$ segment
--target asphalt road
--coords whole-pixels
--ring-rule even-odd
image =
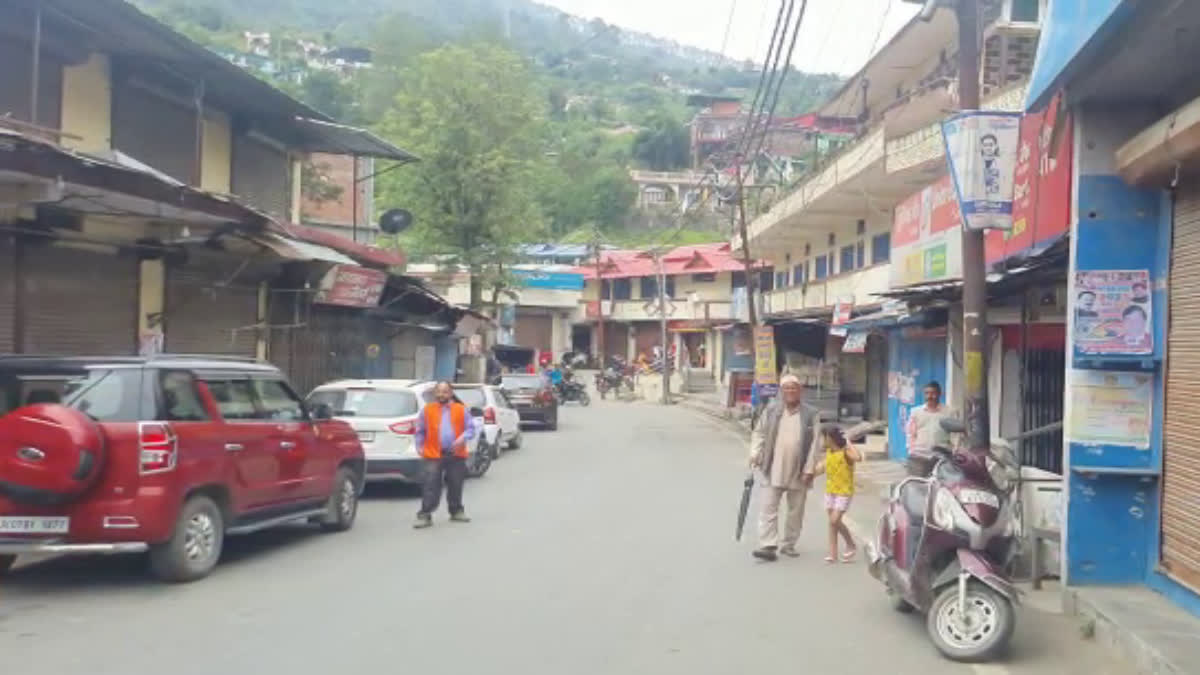
[[[739,674],[761,672],[939,674],[948,673],[1124,673],[1101,647],[1081,641],[1069,620],[1023,611],[1011,656],[1006,664],[973,667],[947,663],[931,649],[919,618],[894,614],[861,564],[827,566],[822,562],[823,516],[811,507],[800,558],[767,565],[750,560],[751,541],[732,541],[733,519],[742,476],[744,451],[730,432],[688,410],[638,403],[596,402],[591,409],[564,408],[559,432],[528,431],[524,448],[505,455],[485,478],[467,483],[466,505],[475,522],[452,525],[439,513],[434,529],[416,532],[409,527],[417,504],[412,490],[370,489],[354,531],[332,536],[296,527],[229,542],[223,562],[212,577],[191,585],[164,586],[146,578],[139,558],[59,560],[20,570],[0,585],[0,662],[4,671],[26,675],[169,675],[413,672],[429,675]]]

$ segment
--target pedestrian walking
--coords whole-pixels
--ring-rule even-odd
[[[841,429],[834,425],[828,425],[823,430],[824,459],[817,465],[816,473],[826,473],[825,507],[829,521],[829,554],[825,559],[826,564],[838,562],[838,538],[840,534],[848,549],[840,559],[844,562],[852,562],[858,550],[850,532],[844,521],[844,517],[850,506],[854,493],[854,469],[856,464],[862,460],[862,455],[845,437]]]
[[[455,397],[452,385],[442,380],[434,389],[435,399],[424,406],[418,415],[415,433],[415,442],[424,460],[425,473],[421,506],[414,524],[414,528],[427,528],[433,524],[432,515],[438,508],[444,485],[451,522],[470,522],[463,507],[463,488],[467,473],[468,445],[478,432],[475,420],[464,404]]]
[[[761,471],[765,486],[759,521],[759,547],[752,553],[756,559],[772,562],[777,559],[777,552],[790,556],[797,556],[795,546],[801,532],[808,490],[812,483],[816,451],[819,441],[819,411],[803,402],[804,388],[797,376],[789,374],[782,377],[779,397],[766,407],[751,436],[751,465]],[[786,496],[786,509],[782,538],[779,531],[779,507]]]

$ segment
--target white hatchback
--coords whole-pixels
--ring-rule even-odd
[[[330,406],[334,417],[349,424],[357,433],[365,452],[367,481],[394,481],[421,483],[424,475],[424,465],[414,441],[418,414],[425,404],[433,399],[434,382],[425,381],[380,379],[376,380],[344,380],[332,382],[316,388],[309,394],[307,402],[310,409],[320,405]],[[469,444],[470,457],[468,462],[472,475],[483,475],[492,459],[486,445],[481,443],[479,434]],[[468,403],[479,427],[483,428],[483,411]]]
[[[472,384],[454,384],[455,395],[469,408],[481,408],[484,412],[484,432],[485,440],[491,451],[493,459],[498,458],[501,448],[519,449],[522,441],[519,413],[499,386]]]

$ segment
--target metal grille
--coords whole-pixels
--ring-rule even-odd
[[[1044,349],[1028,349],[1025,356],[1024,393],[1022,423],[1022,433],[1061,421],[1064,413],[1065,355],[1064,350]],[[1058,474],[1062,473],[1063,437],[1060,431],[1040,434],[1023,440],[1020,446],[1022,464]]]
[[[11,237],[0,235],[0,353],[12,353],[15,349],[16,272],[15,267],[15,245]]]
[[[258,281],[262,271],[249,266],[243,267],[239,260],[230,256],[220,259],[213,257],[194,255],[184,266],[168,266],[166,284],[165,329],[165,349],[169,352],[185,354],[213,354],[256,357],[258,331],[253,328],[258,322]]]
[[[1193,181],[1180,188],[1175,209],[1169,293],[1170,322],[1168,340],[1164,442],[1163,497],[1161,556],[1162,565],[1174,578],[1196,590],[1200,590],[1200,498],[1200,409],[1195,402],[1200,399],[1200,184]]]
[[[56,355],[128,355],[136,352],[138,289],[137,259],[132,254],[103,252],[42,243],[23,246],[22,282],[26,315],[24,330],[23,352]]]
[[[292,328],[290,368],[288,374],[297,390],[306,393],[319,385],[333,380],[349,378],[360,378],[365,376],[367,356],[366,350],[372,336],[368,334],[368,321],[364,312],[359,310],[319,305],[312,305],[304,309],[307,316],[307,325],[302,328]]]

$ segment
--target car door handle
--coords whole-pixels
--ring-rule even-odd
[[[245,449],[242,444],[234,443],[228,443],[224,445],[226,452],[239,452]]]
[[[281,441],[279,446],[283,449],[288,450],[294,449],[296,447],[296,443],[291,441]]]

